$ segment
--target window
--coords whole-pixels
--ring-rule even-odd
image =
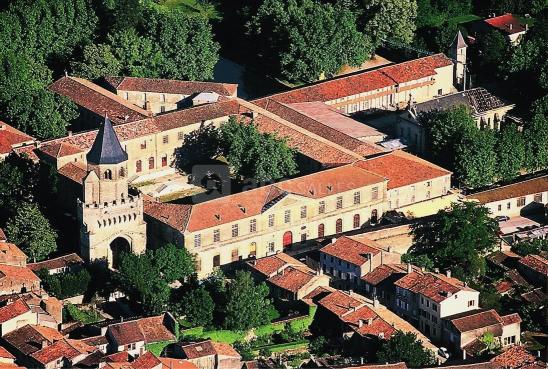
[[[167,166],[168,162],[168,160],[167,155],[163,156],[161,159],[161,163],[162,167],[163,167]]]
[[[541,203],[542,203],[542,193],[539,193],[534,195],[534,202]]]
[[[253,242],[250,245],[249,250],[249,254],[250,258],[252,255],[253,257],[256,256],[256,244],[257,243]]]
[[[237,224],[233,224],[232,227],[232,237],[237,237],[239,233],[239,229]]]
[[[291,219],[291,214],[290,210],[285,210],[284,218],[284,222],[286,223],[290,223]]]
[[[213,258],[213,265],[214,269],[215,267],[219,267],[220,265],[220,255],[215,255]]]
[[[256,219],[251,219],[250,222],[250,233],[252,233],[256,232],[257,228],[257,223]]]
[[[169,138],[168,135],[164,135],[162,139],[163,144],[167,144],[169,142]]]
[[[342,196],[338,196],[340,197],[337,197],[336,202],[336,209],[341,209],[343,206],[343,200]]]
[[[124,94],[125,99],[128,100],[129,98],[129,94],[130,93],[126,92]]]
[[[321,214],[325,213],[325,201],[321,201],[320,200],[319,205],[318,213]]]
[[[307,238],[307,234],[306,233],[302,233],[304,234],[301,234],[301,242],[302,244],[306,242]]]
[[[307,207],[305,206],[301,206],[300,212],[300,216],[302,220],[303,219],[307,217]]]
[[[197,248],[195,247],[200,247],[201,245],[201,234],[198,234],[194,235],[194,247]]]
[[[136,162],[136,172],[141,172],[142,170],[142,162],[143,161],[139,160],[137,161]]]
[[[360,216],[359,214],[355,214],[353,218],[353,228],[359,228],[360,226]]]
[[[178,132],[178,140],[184,140],[185,133],[183,132]]]
[[[431,187],[431,181],[427,181],[426,185],[428,186],[426,187]]]
[[[269,227],[273,227],[275,224],[275,215],[273,214],[269,214],[268,219],[268,225]]]
[[[439,94],[437,95],[442,95],[443,90],[442,89],[438,89],[437,93]]]
[[[200,272],[201,270],[201,260],[198,258],[196,258],[194,262],[196,272]]]
[[[431,195],[431,192],[429,191],[427,191],[426,198],[429,199],[430,199]]]
[[[322,238],[324,237],[325,229],[324,225],[323,223],[318,225],[318,238]]]
[[[414,203],[415,201],[415,195],[412,195],[411,198],[411,203]]]
[[[104,173],[104,179],[106,179],[111,180],[112,178],[112,171],[110,170],[106,170]]]
[[[526,199],[524,198],[526,197],[521,197],[517,199],[517,206],[520,207],[526,206],[525,205]]]
[[[240,260],[239,259],[239,254],[238,249],[233,249],[231,253],[231,260],[232,262]]]
[[[122,177],[126,176],[125,175],[125,168],[120,168],[119,172],[119,176]]]
[[[146,141],[145,139],[144,141],[142,141],[140,146],[141,148],[142,149],[146,149],[147,146]]]
[[[273,253],[275,250],[275,243],[273,242],[269,242],[268,245],[268,251],[269,253]]]
[[[155,165],[154,160],[155,162],[154,157],[150,157],[148,160],[149,166],[149,170],[154,169]]]
[[[372,200],[374,200],[378,199],[378,187],[373,187],[372,190],[371,196]]]
[[[437,304],[433,303],[432,304],[432,309],[435,311],[437,311]]]
[[[497,208],[499,212],[500,211],[502,210],[502,206],[500,203]]]
[[[220,242],[221,239],[220,234],[220,229],[215,229],[213,232],[213,238],[214,242]]]
[[[336,224],[336,233],[341,233],[342,231],[342,219],[338,218],[340,219],[337,219]]]
[[[161,102],[165,102],[166,100],[165,94],[161,94],[160,99]]]
[[[354,193],[354,204],[356,205],[361,203],[361,195],[359,191],[358,191]]]
[[[475,300],[469,300],[468,303],[468,307],[476,306],[475,305]]]

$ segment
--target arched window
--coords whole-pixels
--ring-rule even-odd
[[[142,162],[141,160],[137,160],[136,163],[136,172],[141,172],[142,170]]]
[[[119,176],[122,177],[126,176],[125,175],[125,170],[122,166],[122,168],[120,168],[119,172]]]
[[[288,231],[284,233],[283,238],[283,247],[285,248],[291,246],[292,242],[292,232],[290,231]]]
[[[323,223],[322,223],[318,225],[318,238],[323,238],[325,233],[325,227]]]
[[[371,216],[371,221],[372,223],[376,223],[378,219],[378,213],[376,209],[374,209],[373,211],[372,209]]]
[[[341,233],[343,228],[342,223],[342,218],[341,220],[340,218],[336,220],[336,233]]]
[[[154,165],[155,165],[154,161],[154,157],[150,157],[148,160],[149,166],[149,170],[154,169]]]
[[[112,180],[110,179],[112,179],[112,171],[109,169],[104,172],[104,179]]]
[[[355,214],[353,218],[353,228],[359,228],[360,226],[360,216],[359,214]]]

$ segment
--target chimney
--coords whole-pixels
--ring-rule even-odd
[[[412,265],[413,264],[409,263],[407,265],[407,271],[408,275],[410,272],[411,274],[413,270]]]
[[[446,272],[446,276],[449,278],[451,278],[451,271],[449,268]]]
[[[510,31],[511,30],[513,29],[513,25],[511,22],[508,26]]]
[[[434,268],[434,272],[438,274],[439,274],[439,268]]]
[[[48,340],[44,339],[41,342],[41,348],[43,348],[47,347],[49,343]]]
[[[335,237],[334,236],[331,240],[331,243],[334,244],[336,242],[337,238]]]
[[[358,322],[358,326],[359,328],[363,327],[363,325],[364,323],[362,319],[359,319]]]
[[[380,305],[380,303],[377,297],[374,297],[373,303],[373,307],[376,308],[378,308]]]
[[[373,321],[373,318],[368,318],[367,323],[367,325],[372,325]]]
[[[68,132],[67,130],[67,133],[69,137],[73,135],[73,132],[69,130]]]
[[[528,24],[525,24],[525,30],[528,31]]]
[[[148,101],[145,101],[145,110],[149,112],[153,111],[152,110],[151,104],[150,101],[146,100]]]

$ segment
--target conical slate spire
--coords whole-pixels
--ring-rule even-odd
[[[123,149],[111,123],[107,116],[105,116],[104,124],[100,128],[91,149],[86,156],[88,163],[95,164],[118,164],[128,160],[128,155]]]
[[[451,45],[451,48],[455,48],[458,49],[463,48],[468,46],[465,41],[463,36],[460,30],[459,30]]]

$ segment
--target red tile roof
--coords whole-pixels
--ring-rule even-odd
[[[522,294],[521,296],[526,302],[538,304],[545,303],[543,302],[548,301],[548,295],[543,292],[542,287],[538,287],[540,288],[533,289],[533,290]]]
[[[356,162],[356,166],[376,174],[384,177],[388,179],[388,190],[406,186],[452,174],[450,172],[429,162],[407,153],[399,151],[393,151],[393,152],[369,159]]]
[[[370,255],[376,255],[381,252],[383,246],[374,241],[361,236],[358,240],[345,236],[339,238],[333,243],[328,244],[320,250],[321,252],[358,266],[360,266],[372,259]]]
[[[228,356],[239,358],[241,357],[236,350],[230,345],[225,343],[215,342],[209,340],[195,343],[181,345],[184,355],[189,359],[195,359],[207,356],[215,355]]]
[[[11,293],[12,286],[17,285],[25,284],[27,288],[31,288],[31,286],[40,282],[40,280],[28,267],[23,267],[0,264],[0,290],[5,291],[10,291]]]
[[[2,229],[1,227],[0,229],[0,242],[6,241],[7,239],[7,238],[3,230]]]
[[[284,269],[283,268],[282,272],[273,276],[268,279],[269,282],[278,287],[291,292],[296,293],[302,288],[310,282],[316,275],[314,272],[306,272],[293,267],[288,267]]]
[[[503,15],[486,19],[485,18],[484,22],[491,26],[500,30],[508,34],[512,34],[526,31],[527,30],[524,24],[522,24],[518,18],[511,14],[509,13]]]
[[[341,369],[407,369],[405,362],[401,362],[399,363],[375,364],[369,364],[357,366],[339,367],[341,366],[333,367],[331,368],[334,369],[334,368]]]
[[[122,351],[120,352],[115,353],[105,356],[104,358],[106,362],[128,362],[129,360],[129,355],[127,351]]]
[[[21,299],[18,299],[12,303],[8,304],[4,306],[0,307],[0,324],[2,324],[21,315],[26,313],[30,311],[30,307]]]
[[[40,363],[45,365],[54,361],[64,358],[68,360],[72,360],[80,355],[93,352],[95,348],[78,341],[65,339],[57,341],[46,347],[32,354],[31,357]]]
[[[548,175],[546,175],[541,177],[527,180],[504,186],[468,195],[467,198],[476,200],[483,204],[504,200],[510,199],[543,192],[548,191]]]
[[[13,243],[5,242],[5,235],[3,235],[3,233],[1,229],[0,230],[0,253],[2,256],[2,258],[9,259],[14,259],[12,258],[26,260],[27,256],[21,249],[14,244]],[[4,237],[3,241],[2,242],[2,237]]]
[[[187,81],[163,79],[139,78],[135,77],[106,77],[105,79],[114,89],[124,91],[130,91],[151,92],[173,94],[191,95],[203,92],[214,92],[226,96],[235,96],[237,91],[238,84],[207,82]]]
[[[100,116],[107,114],[113,123],[116,124],[135,121],[143,119],[152,114],[107,90],[85,79],[74,77],[66,76],[59,79],[49,86],[49,89],[58,94],[67,97],[79,105],[95,113]]]
[[[503,325],[508,325],[512,324],[521,323],[522,321],[521,317],[517,313],[513,313],[513,314],[506,315],[501,317]]]
[[[131,367],[135,369],[151,369],[157,366],[162,364],[162,362],[154,355],[150,352],[145,352],[144,354],[140,356],[132,363],[131,362]]]
[[[305,264],[290,256],[284,253],[277,253],[277,254],[261,258],[248,262],[248,265],[255,270],[267,277],[271,276],[275,274],[282,269],[287,266],[291,266],[298,267],[301,269],[309,269]]]
[[[118,345],[126,345],[132,343],[144,341],[146,343],[175,340],[174,334],[164,325],[164,315],[157,316],[109,325],[108,330]]]
[[[474,291],[474,290],[464,285],[464,283],[454,278],[449,278],[441,274],[414,271],[414,272],[407,274],[393,284],[397,286],[425,296],[438,303],[442,302],[451,295],[463,290]]]
[[[49,344],[64,338],[63,335],[56,330],[52,328],[34,325],[26,325],[22,327],[4,335],[2,338],[12,347],[24,355],[29,355],[41,349],[42,348],[42,344],[45,340]]]
[[[28,264],[28,268],[36,272],[42,269],[48,269],[46,270],[56,269],[64,267],[68,267],[72,266],[76,264],[83,264],[84,262],[82,258],[76,253],[73,253],[65,255],[59,257],[35,263]]]
[[[34,141],[34,138],[20,131],[1,121],[0,122],[0,155],[8,154],[16,146],[20,146],[20,145]]]
[[[78,184],[83,184],[83,181],[88,172],[86,166],[80,162],[71,162],[66,164],[62,167],[58,169],[58,173],[63,176],[69,179]]]
[[[494,309],[483,311],[480,310],[467,312],[465,313],[459,314],[455,317],[446,317],[445,319],[451,322],[458,331],[462,333],[482,328],[485,328],[493,326],[498,326],[498,335],[502,335],[502,327],[503,323],[502,319],[496,311]]]
[[[14,358],[16,357],[9,352],[2,346],[0,346],[0,358],[12,359],[16,359]]]
[[[536,363],[537,358],[533,355],[523,346],[517,345],[513,345],[502,353],[491,359],[491,362],[500,365],[506,369],[515,369],[520,368],[528,364]]]
[[[170,226],[174,229],[178,230],[182,232],[186,229],[192,209],[192,205],[182,204],[163,203],[155,201],[145,200],[144,203],[144,210],[145,216],[155,219]]]
[[[402,276],[406,274],[408,268],[407,264],[384,264],[377,267],[370,272],[364,275],[361,279],[367,283],[375,286],[382,282],[388,278],[395,274],[401,274]],[[412,271],[420,271],[420,267],[412,266]]]
[[[417,80],[422,78],[436,75],[436,69],[447,66],[452,65],[452,61],[442,54],[437,54],[385,67],[370,71],[365,71],[320,82],[270,96],[272,98],[284,103],[289,103],[319,101],[323,102],[332,101],[341,98],[384,88],[394,87],[401,83]],[[256,101],[260,104],[265,101],[261,99]]]
[[[548,276],[548,260],[539,255],[527,255],[527,256],[520,259],[519,263],[526,266],[535,271],[546,276]]]
[[[198,367],[193,363],[187,360],[171,358],[164,357],[160,357],[159,359],[162,363],[163,365],[163,369],[198,369]]]

